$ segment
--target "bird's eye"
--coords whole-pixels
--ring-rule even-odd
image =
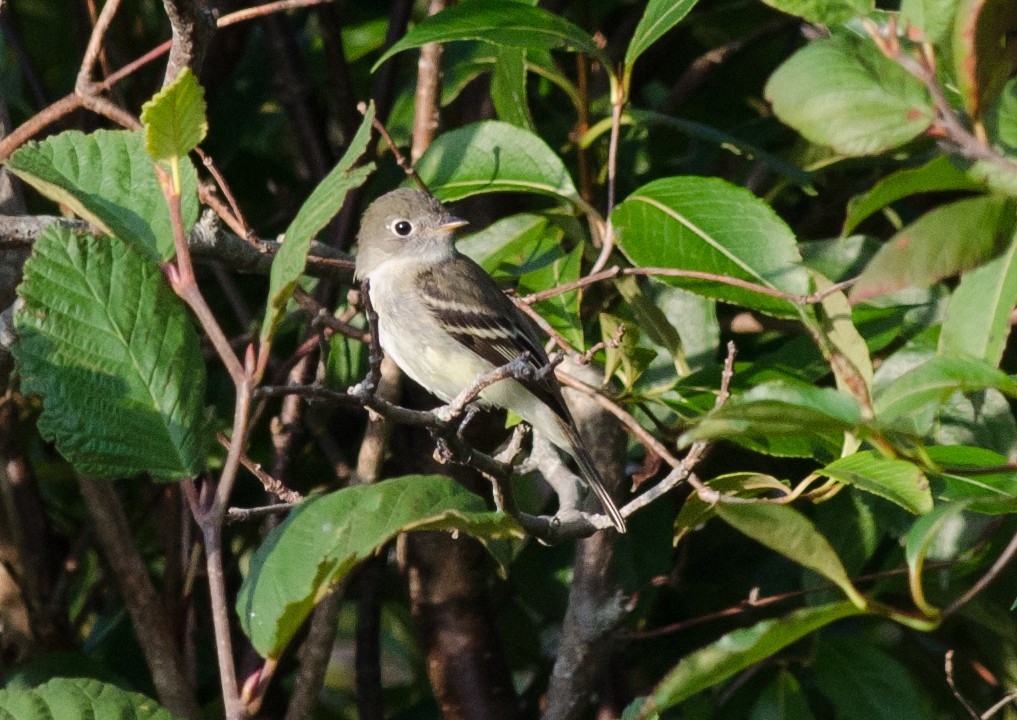
[[[400,236],[405,237],[411,233],[413,229],[413,225],[407,220],[398,220],[393,226],[394,231]]]

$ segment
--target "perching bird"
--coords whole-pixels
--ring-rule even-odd
[[[355,277],[368,280],[370,300],[378,317],[378,339],[385,352],[412,379],[445,402],[450,402],[482,374],[528,353],[527,362],[537,371],[549,363],[534,323],[519,310],[480,266],[457,250],[453,243],[453,230],[467,223],[451,215],[433,196],[415,189],[396,189],[375,200],[364,213],[358,238]],[[600,475],[580,436],[552,372],[530,379],[506,378],[484,388],[477,399],[483,405],[510,409],[574,459],[619,533],[625,531],[625,521],[604,486]]]

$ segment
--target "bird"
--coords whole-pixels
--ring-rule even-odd
[[[602,477],[581,436],[553,373],[541,371],[550,363],[535,323],[517,308],[482,267],[454,247],[454,231],[468,222],[454,216],[430,193],[411,188],[398,188],[379,197],[364,211],[358,235],[354,278],[366,282],[368,298],[377,316],[377,338],[383,350],[407,376],[444,402],[450,402],[482,374],[522,357],[533,371],[526,378],[508,377],[485,387],[476,400],[481,407],[509,409],[575,460],[587,485],[592,489],[617,532],[626,532],[625,520],[604,485]]]

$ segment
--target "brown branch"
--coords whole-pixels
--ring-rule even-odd
[[[121,502],[110,481],[80,477],[79,485],[106,561],[109,565],[133,624],[137,641],[141,647],[160,700],[173,714],[194,720],[200,720],[202,714],[195,693],[182,669],[182,664],[168,621],[169,616],[148,576],[145,564],[137,548],[130,540],[131,534]]]
[[[164,9],[170,21],[172,32],[172,44],[164,78],[164,85],[170,84],[185,67],[189,67],[197,74],[203,62],[207,45],[216,26],[215,18],[204,3],[197,0],[163,0]]]
[[[92,74],[103,47],[103,41],[114,16],[120,6],[120,0],[107,0],[96,20],[86,48],[75,84],[75,93],[81,96],[93,94],[92,85]]]

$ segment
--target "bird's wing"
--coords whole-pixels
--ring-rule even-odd
[[[549,361],[540,341],[538,332],[533,322],[516,307],[514,303],[501,292],[488,274],[477,264],[465,256],[457,256],[422,273],[418,278],[427,307],[451,337],[497,368],[528,352],[527,362],[534,371],[545,368]],[[522,385],[568,423],[571,419],[557,383],[552,377],[545,376],[538,379],[518,379]]]

